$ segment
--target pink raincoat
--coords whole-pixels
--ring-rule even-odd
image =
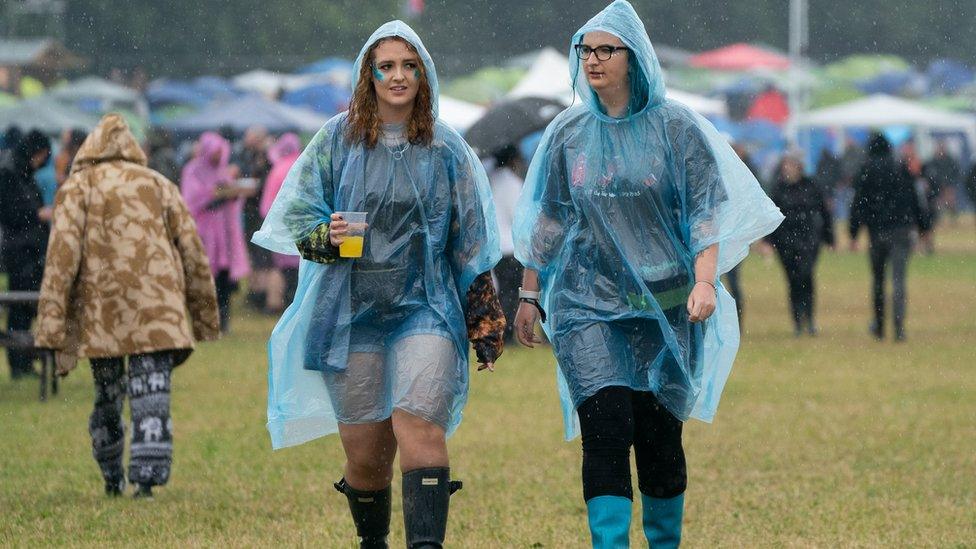
[[[181,191],[188,208],[195,220],[214,275],[227,270],[232,281],[237,281],[247,276],[250,270],[243,228],[242,213],[244,200],[240,198],[221,201],[216,200],[216,193],[219,186],[228,184],[232,181],[229,169],[230,143],[213,131],[202,134],[196,148],[194,157],[183,169],[181,179]],[[213,157],[219,154],[219,160],[214,164]]]
[[[295,133],[285,133],[269,148],[268,157],[273,166],[266,179],[259,207],[262,218],[266,217],[290,169],[299,157],[302,151],[300,138]],[[274,264],[278,269],[299,268],[299,256],[295,256],[279,254],[274,254]]]

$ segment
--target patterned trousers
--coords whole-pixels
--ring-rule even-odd
[[[165,351],[130,356],[128,360],[128,376],[125,370],[124,357],[91,359],[91,364],[95,382],[95,406],[89,422],[94,457],[106,482],[118,482],[123,475],[124,426],[122,416],[124,397],[128,394],[130,402],[131,422],[131,442],[128,480],[132,484],[163,485],[168,481],[172,458],[172,421],[170,415],[170,377],[174,362],[172,352]]]

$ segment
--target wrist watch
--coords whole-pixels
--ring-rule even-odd
[[[538,300],[541,296],[541,291],[536,291],[524,290],[521,286],[518,289],[520,299],[525,298]]]
[[[547,316],[539,301],[541,295],[541,291],[534,291],[524,290],[519,286],[519,302],[527,303],[534,306],[539,312],[541,322],[546,322]]]

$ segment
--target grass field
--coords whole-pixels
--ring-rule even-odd
[[[867,335],[869,274],[864,254],[825,253],[818,269],[820,337],[793,339],[788,321],[784,280],[777,263],[752,255],[745,264],[746,318],[743,344],[714,425],[689,422],[684,433],[690,473],[684,538],[686,547],[976,547],[976,242],[972,218],[940,233],[940,252],[934,257],[914,257],[910,265],[908,343],[876,342]],[[35,382],[9,382],[4,364],[0,384],[0,546],[270,546],[353,547],[354,532],[344,499],[330,487],[341,474],[343,456],[336,436],[272,454],[265,427],[266,385],[265,340],[275,321],[240,312],[232,337],[203,347],[174,376],[175,463],[172,481],[150,502],[105,498],[85,428],[93,394],[90,371],[83,366],[64,381],[60,395],[46,403],[38,403]],[[452,547],[583,547],[589,542],[579,480],[580,442],[563,443],[550,350],[510,349],[494,373],[472,374],[471,396],[462,427],[450,443],[453,470],[466,486],[452,501],[448,543]],[[403,546],[397,479],[395,483],[392,546]],[[634,547],[643,545],[635,506]]]

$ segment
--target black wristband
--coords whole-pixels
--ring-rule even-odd
[[[545,323],[547,318],[546,313],[537,299],[522,297],[524,298],[519,298],[519,301],[533,305],[538,311],[540,315],[541,322]]]

